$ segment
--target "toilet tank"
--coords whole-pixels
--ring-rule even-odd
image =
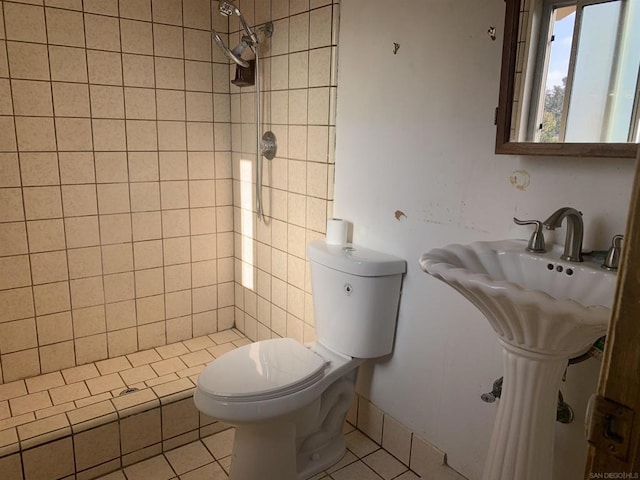
[[[354,245],[328,245],[323,238],[307,244],[307,252],[311,267],[311,280],[317,341],[339,353],[358,358],[374,358],[392,353],[402,280],[402,275],[406,270],[406,261],[396,257]]]

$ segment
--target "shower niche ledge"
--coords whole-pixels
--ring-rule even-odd
[[[616,282],[616,273],[600,268],[600,263],[587,261],[578,264],[561,260],[562,247],[556,245],[547,253],[528,253],[526,240],[504,240],[491,242],[475,242],[468,245],[452,245],[431,250],[420,257],[420,265],[424,271],[454,288],[478,308],[491,324],[503,348],[504,383],[484,472],[483,480],[548,480],[552,478],[554,435],[558,390],[569,359],[583,353],[600,337],[606,333]]]

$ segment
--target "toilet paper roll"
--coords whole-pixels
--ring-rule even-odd
[[[331,218],[327,220],[326,237],[326,243],[332,245],[345,245],[347,242],[347,238],[349,222],[345,220],[336,218]]]

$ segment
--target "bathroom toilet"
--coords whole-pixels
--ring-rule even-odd
[[[402,276],[406,269],[405,260],[353,245],[328,245],[323,238],[307,245],[307,254],[311,264],[311,276],[316,334],[316,341],[305,345],[289,338],[280,338],[256,342],[226,353],[207,366],[200,375],[194,397],[195,406],[205,414],[236,427],[229,480],[304,480],[336,463],[345,453],[343,424],[354,397],[358,367],[368,358],[381,357],[392,353]]]

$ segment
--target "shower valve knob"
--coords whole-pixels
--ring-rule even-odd
[[[261,154],[270,161],[275,157],[277,150],[277,143],[276,138],[274,132],[268,131],[263,134],[260,144]]]

